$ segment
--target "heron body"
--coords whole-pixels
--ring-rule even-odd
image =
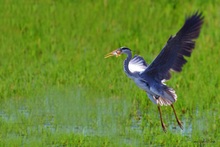
[[[122,47],[106,55],[106,58],[115,55],[116,57],[126,53],[127,57],[124,61],[124,70],[128,77],[134,80],[137,86],[145,91],[152,102],[158,105],[158,108],[160,116],[161,124],[165,132],[166,130],[165,124],[163,123],[161,109],[160,111],[160,106],[166,105],[164,106],[170,105],[174,112],[177,121],[180,128],[183,128],[181,123],[178,118],[175,111],[173,104],[177,99],[177,95],[176,95],[174,90],[166,85],[165,86],[165,81],[170,79],[171,75],[170,71],[181,72],[183,65],[188,61],[183,57],[187,56],[189,58],[195,46],[195,39],[199,36],[202,24],[203,24],[203,18],[201,13],[196,12],[191,16],[187,18],[182,28],[178,31],[176,35],[170,37],[160,53],[149,66],[142,57],[137,55],[132,58],[132,54],[130,49],[126,47]]]
[[[143,72],[147,69],[148,65],[147,64],[142,57],[138,56],[134,56],[134,58],[131,58],[131,53],[130,49],[126,48],[127,47],[125,47],[120,48],[124,50],[128,50],[127,53],[128,57],[127,58],[124,62],[124,70],[128,77],[129,77],[132,79],[133,79],[137,86],[146,91],[148,96],[153,103],[161,105],[169,105],[176,101],[177,99],[177,97],[174,90],[173,89],[168,87],[160,80],[161,81],[156,81],[152,76],[145,73]]]

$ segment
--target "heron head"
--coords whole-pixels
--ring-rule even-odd
[[[119,56],[127,51],[132,51],[128,48],[126,47],[122,47],[120,48],[115,50],[107,54],[105,57],[106,58],[113,56],[114,56],[118,57]]]

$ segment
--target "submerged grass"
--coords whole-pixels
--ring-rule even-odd
[[[1,18],[0,25],[0,97],[1,101],[0,118],[0,143],[7,146],[54,145],[69,146],[73,145],[84,146],[139,146],[143,145],[162,146],[177,145],[181,146],[198,145],[219,146],[219,129],[220,125],[219,108],[220,97],[218,93],[220,80],[219,58],[220,54],[220,33],[219,28],[220,16],[218,12],[220,4],[218,1],[154,1],[80,1],[22,1],[9,1],[0,1],[0,14]],[[173,74],[173,79],[166,84],[175,89],[178,95],[178,100],[175,106],[180,118],[184,123],[184,131],[179,131],[170,107],[162,107],[165,122],[168,126],[168,133],[164,134],[161,129],[156,106],[151,103],[143,92],[129,79],[124,74],[122,68],[123,57],[119,58],[104,59],[104,55],[116,48],[123,46],[127,46],[132,49],[134,54],[141,54],[149,64],[158,54],[171,34],[174,35],[184,22],[185,15],[189,15],[197,10],[202,11],[205,17],[205,22],[193,53],[181,74]]]

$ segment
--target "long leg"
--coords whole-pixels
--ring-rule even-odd
[[[182,124],[178,118],[176,114],[176,112],[172,103],[171,106],[175,115],[176,120],[180,128],[183,130],[183,128]]]
[[[162,114],[160,109],[160,105],[158,105],[158,109],[159,111],[161,124],[164,131],[165,133],[166,131],[166,127],[164,123],[162,118]]]

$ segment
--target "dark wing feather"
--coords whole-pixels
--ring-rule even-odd
[[[194,39],[198,38],[202,24],[203,24],[203,18],[201,13],[196,12],[196,13],[192,15],[193,16],[187,18],[183,26],[176,35],[176,36],[172,37],[172,36],[168,39],[167,43],[160,53],[144,72],[141,74],[147,74],[153,76],[155,79],[160,81],[164,79],[167,80],[171,78],[170,69],[175,70],[173,71],[180,72],[182,69],[183,65],[187,62],[184,56],[190,57],[191,53],[195,46],[195,42]]]

